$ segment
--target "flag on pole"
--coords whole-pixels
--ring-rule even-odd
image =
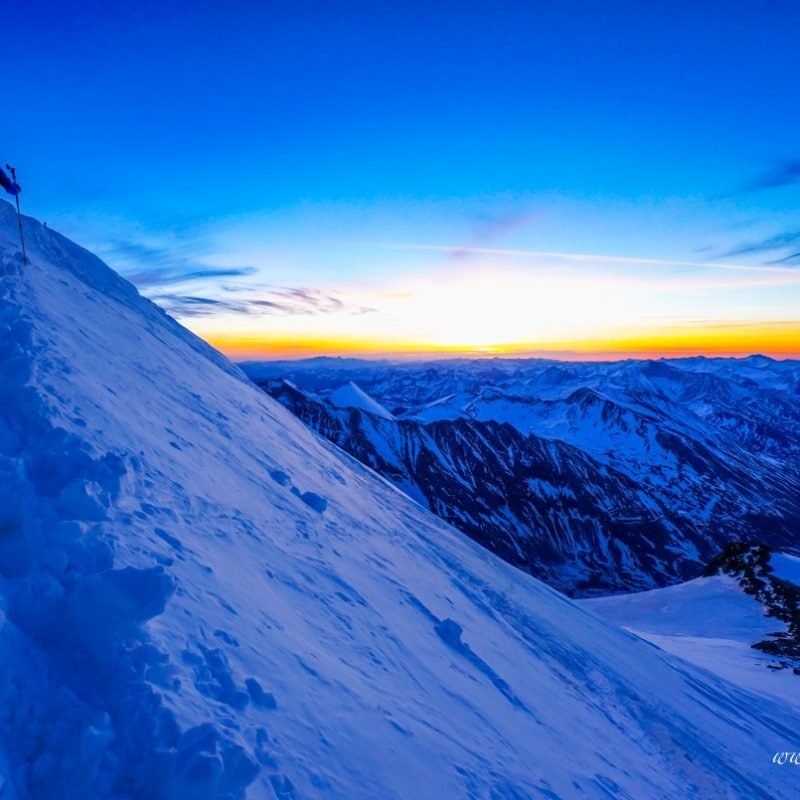
[[[7,193],[15,196],[19,194],[22,188],[16,183],[16,181],[9,178],[5,171],[0,166],[0,184]]]

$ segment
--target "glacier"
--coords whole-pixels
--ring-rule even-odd
[[[0,782],[2,800],[162,798],[166,800],[476,798],[771,798],[796,794],[798,776],[772,764],[772,755],[796,742],[797,710],[698,668],[603,620],[485,551],[306,427],[256,387],[232,363],[183,328],[87,251],[29,217],[24,220],[29,263],[22,264],[12,206],[0,201]]]

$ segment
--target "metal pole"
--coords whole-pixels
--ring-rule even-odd
[[[23,258],[23,264],[27,265],[27,259],[23,231],[20,208],[19,193],[15,195],[16,206],[20,236]],[[16,173],[15,168],[7,164],[7,168],[11,174],[12,180],[16,185]]]

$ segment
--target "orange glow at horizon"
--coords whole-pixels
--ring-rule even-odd
[[[426,274],[399,272],[391,278],[324,289],[341,300],[335,308],[286,310],[276,314],[230,313],[185,320],[191,329],[236,360],[294,358],[322,355],[409,358],[518,356],[546,356],[565,360],[698,355],[740,356],[761,353],[781,358],[800,355],[800,327],[795,296],[800,295],[800,274],[749,274],[759,268],[749,267],[731,277],[703,267],[656,271],[626,264],[617,269],[572,264],[519,266],[493,260],[450,264],[447,269]]]
[[[597,359],[678,357],[699,355],[740,357],[758,353],[777,358],[800,358],[800,322],[783,322],[679,326],[656,328],[646,331],[631,331],[627,334],[599,335],[595,338],[558,341],[444,344],[421,341],[395,341],[364,337],[330,337],[244,336],[208,332],[203,338],[234,360],[291,358],[304,358],[323,355],[330,356],[421,358],[454,357],[513,357],[540,356],[566,360]]]

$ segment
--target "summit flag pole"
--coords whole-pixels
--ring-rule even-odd
[[[19,196],[19,191],[15,196],[17,214],[23,258],[23,264],[27,265],[27,259],[23,232],[23,228],[21,216]],[[10,173],[13,183],[16,183],[16,173],[15,168],[7,164],[6,166]]]

